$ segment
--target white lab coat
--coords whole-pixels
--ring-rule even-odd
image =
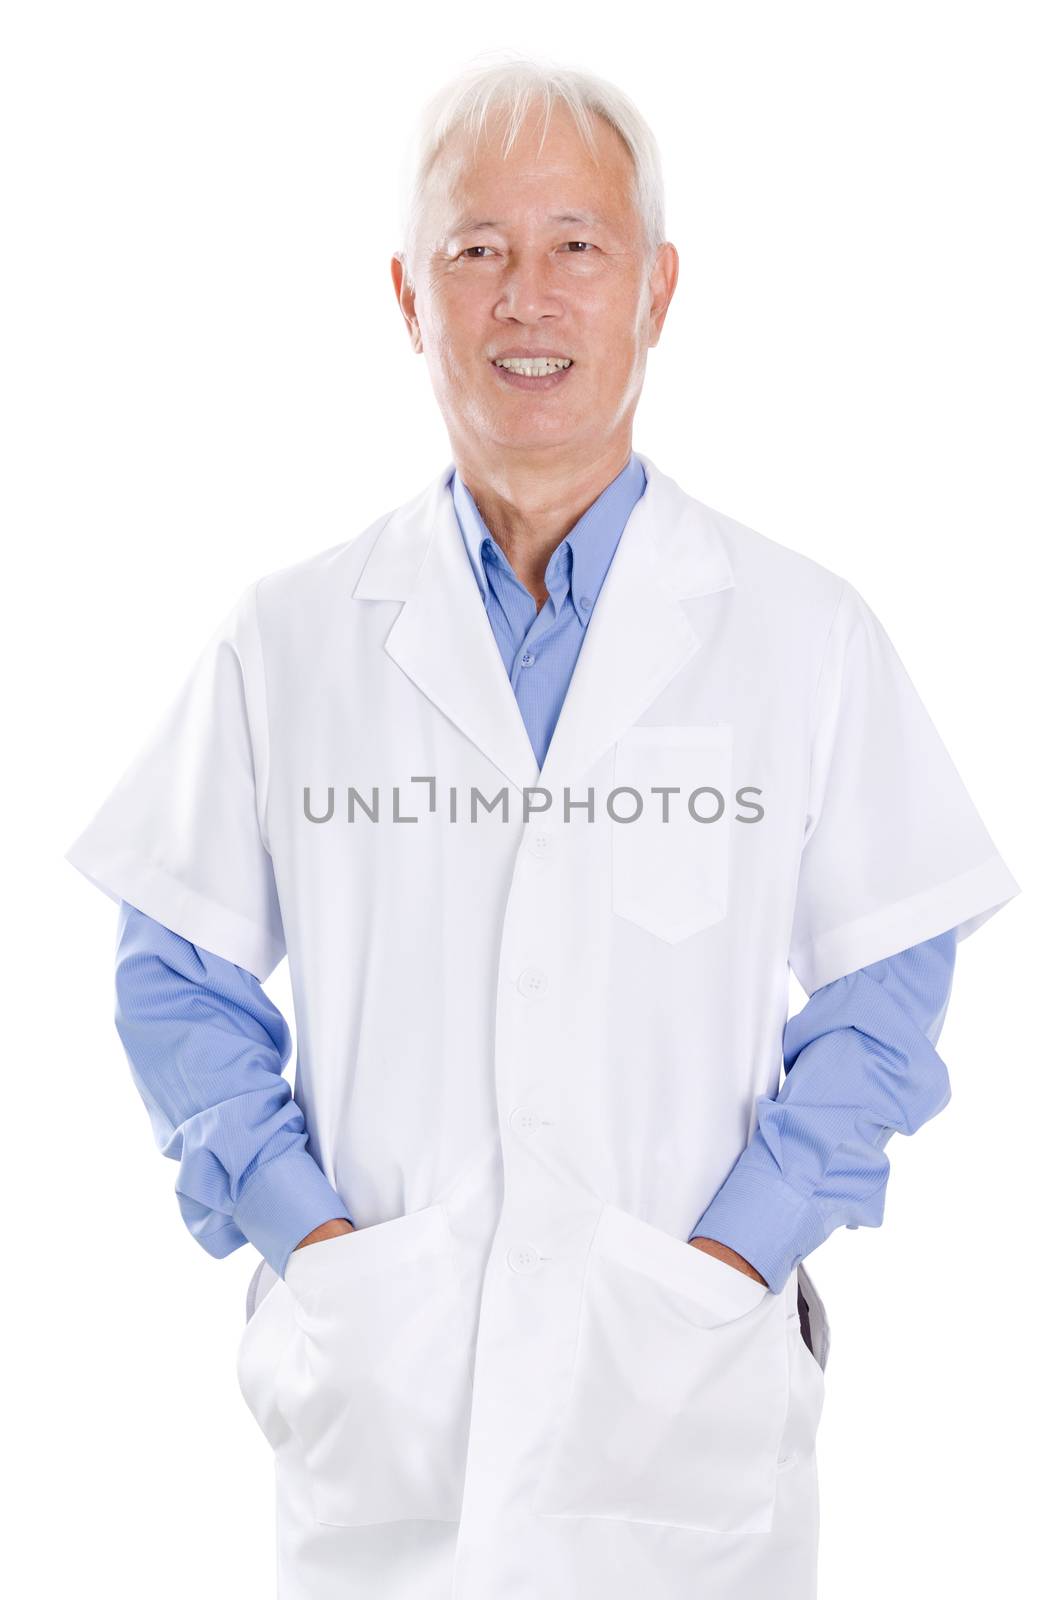
[[[358,1230],[293,1253],[284,1280],[259,1263],[236,1363],[243,1395],[276,1454],[280,1600],[812,1600],[817,1553],[816,1439],[829,1334],[825,1312],[802,1265],[778,1295],[686,1243],[689,1232],[753,1133],[756,1096],[777,1092],[790,965],[806,991],[957,925],[963,938],[1018,892],[878,619],[838,576],[698,502],[643,457],[648,483],[616,549],[540,774],[463,547],[444,471],[421,493],[350,540],[251,584],[206,647],[181,696],[67,856],[95,884],[263,979],[288,955],[298,1044],[295,1090],[318,1162],[347,1203]],[[797,1284],[809,1302],[812,1351],[800,1332]],[[523,821],[523,790],[548,807]]]

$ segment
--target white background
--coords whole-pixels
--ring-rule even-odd
[[[499,6],[368,7],[331,3],[35,3],[6,6],[1,37],[4,684],[8,698],[5,854],[5,1445],[15,1468],[15,1534],[3,1547],[9,1593],[261,1597],[273,1592],[272,1458],[237,1389],[234,1363],[253,1251],[214,1261],[188,1235],[112,1023],[115,908],[61,857],[125,767],[215,625],[251,578],[345,539],[425,485],[450,457],[422,360],[411,356],[389,279],[407,141],[421,104],[445,76],[482,49],[524,48],[602,73],[633,95],[661,141],[680,282],[637,417],[634,444],[696,497],[846,575],[884,622],[1023,894],[962,947],[942,1045],[953,1101],[912,1139],[893,1139],[885,1226],[837,1232],[807,1262],[829,1307],[833,1341],[820,1434],[821,1600],[1046,1589],[1055,1541],[1054,1108],[1057,425],[1055,10],[1033,4],[537,4],[525,26]],[[269,991],[291,1017],[285,966]]]

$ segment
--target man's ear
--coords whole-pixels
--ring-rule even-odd
[[[415,310],[415,290],[407,270],[404,256],[400,253],[395,253],[391,260],[391,276],[399,306],[408,330],[414,353],[422,353],[423,345],[419,325]]]
[[[677,284],[679,269],[679,259],[677,251],[672,243],[666,242],[659,248],[650,275],[651,306],[650,311],[651,336],[649,343],[653,348],[660,339],[664,323]]]

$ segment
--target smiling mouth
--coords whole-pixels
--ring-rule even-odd
[[[495,359],[492,364],[497,368],[525,378],[538,379],[569,369],[573,364],[572,358],[552,357],[537,357],[531,358],[509,357]]]

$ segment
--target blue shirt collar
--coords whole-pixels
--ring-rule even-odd
[[[589,506],[551,556],[545,575],[550,592],[567,584],[568,561],[570,590],[574,609],[583,626],[587,624],[630,513],[643,492],[647,479],[641,460],[634,451],[622,470]],[[461,533],[483,601],[487,598],[487,579],[482,555],[487,546],[495,557],[507,565],[507,559],[485,526],[472,495],[454,467],[449,484]]]

